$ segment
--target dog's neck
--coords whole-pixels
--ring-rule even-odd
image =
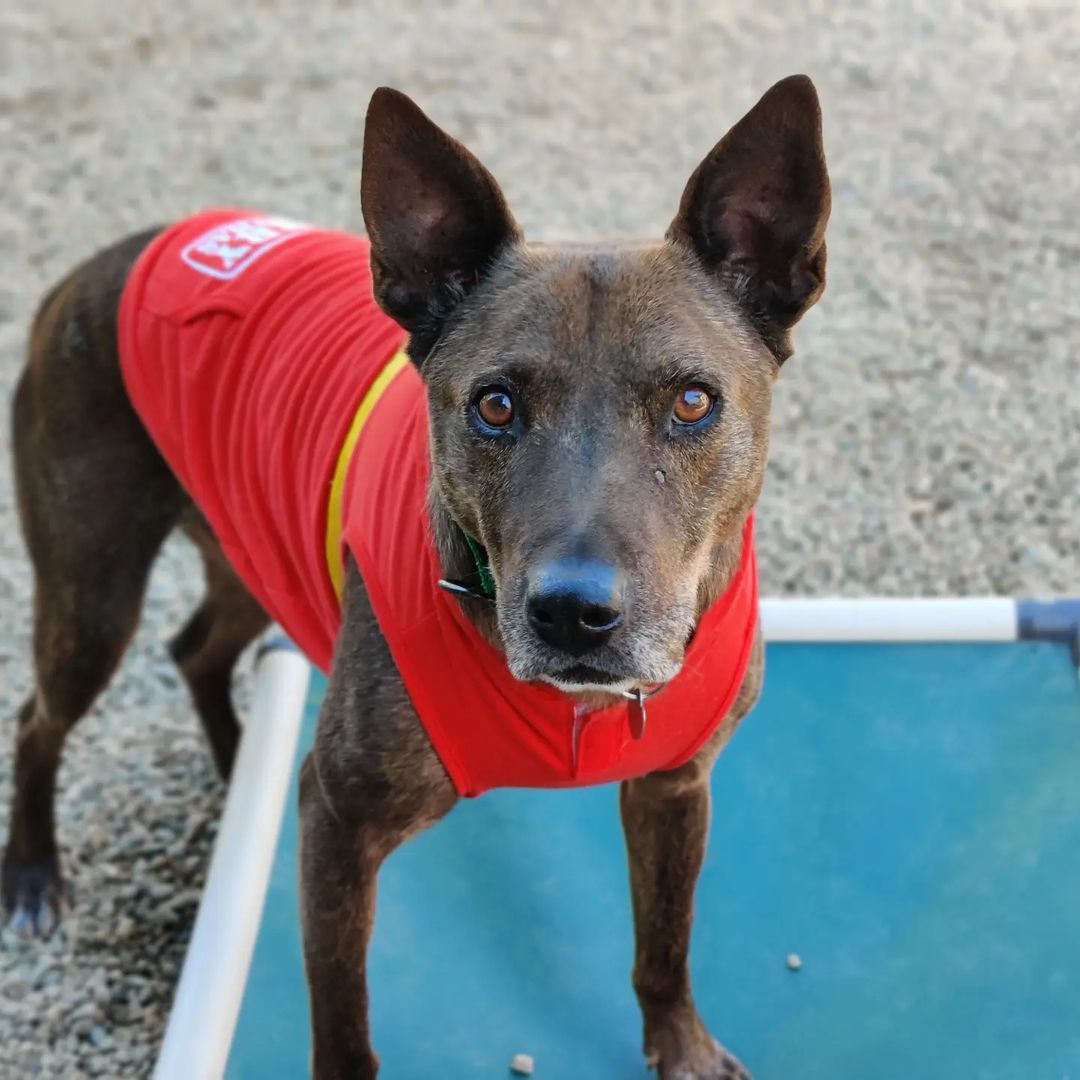
[[[712,546],[707,570],[699,583],[696,613],[697,622],[729,586],[742,561],[746,519],[752,511],[752,505],[738,519],[737,527],[733,530],[726,530],[717,537]]]
[[[433,482],[428,495],[428,503],[437,558],[444,580],[467,583],[478,595],[483,592],[476,555],[468,540],[468,535],[452,516]],[[505,651],[498,625],[494,594],[489,598],[474,594],[455,593],[463,611],[485,639],[501,652]]]

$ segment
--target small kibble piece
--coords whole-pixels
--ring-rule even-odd
[[[510,1068],[513,1074],[523,1076],[532,1076],[534,1069],[534,1060],[529,1054],[519,1053],[514,1055],[510,1065]]]
[[[793,953],[788,955],[786,962],[788,969],[792,971],[799,971],[802,966],[802,960],[798,954]]]

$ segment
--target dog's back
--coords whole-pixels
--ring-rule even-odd
[[[210,523],[229,560],[250,590],[321,668],[328,668],[341,609],[328,572],[326,548],[327,504],[339,453],[360,400],[404,338],[399,327],[379,311],[372,300],[367,242],[353,236],[244,211],[218,209],[184,220],[163,233],[138,262],[123,295],[119,331],[121,364],[130,399],[169,466]]]

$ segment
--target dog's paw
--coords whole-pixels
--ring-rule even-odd
[[[691,1010],[673,1015],[663,1021],[647,1025],[645,1045],[645,1054],[648,1067],[656,1069],[660,1080],[751,1080],[751,1074],[735,1057],[710,1035],[697,1013]]]
[[[49,937],[59,924],[65,898],[58,860],[55,855],[33,861],[19,860],[5,853],[0,878],[4,910],[8,926],[22,938]]]
[[[680,1061],[669,1067],[654,1055],[647,1055],[647,1063],[649,1067],[658,1069],[660,1080],[752,1080],[751,1075],[741,1063],[719,1043],[713,1040],[714,1045],[712,1050],[694,1055],[695,1060],[690,1062]]]

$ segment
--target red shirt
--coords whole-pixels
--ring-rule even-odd
[[[417,713],[459,793],[472,796],[497,786],[556,787],[613,781],[676,766],[692,758],[729,711],[746,672],[757,623],[757,581],[750,522],[740,567],[728,589],[702,617],[679,675],[648,703],[645,736],[633,739],[625,704],[582,714],[570,697],[548,685],[514,680],[501,653],[483,639],[453,597],[438,588],[439,568],[425,505],[429,468],[426,397],[419,376],[401,354],[405,334],[374,305],[366,240],[248,211],[219,209],[182,221],[158,237],[137,261],[124,291],[120,312],[120,361],[131,400],[165,459],[205,515],[242,580],[320,669],[328,670],[341,617],[339,597],[344,543],[356,560],[378,620]]]

